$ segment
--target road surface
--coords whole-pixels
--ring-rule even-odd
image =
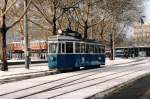
[[[132,79],[134,79],[140,76],[145,74],[150,73],[150,59],[148,58],[144,58],[140,59],[135,59],[135,61],[133,61],[126,63],[111,65],[106,66],[102,68],[92,69],[73,72],[64,73],[42,77],[31,79],[4,84],[0,85],[0,90],[1,88],[0,95],[0,99],[11,99],[15,98],[36,99],[43,99],[47,98],[58,99],[82,99],[94,96],[95,94],[99,94],[110,89],[122,84]]]

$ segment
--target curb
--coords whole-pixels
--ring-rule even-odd
[[[36,72],[32,73],[20,74],[19,76],[19,74],[15,76],[10,77],[12,76],[9,77],[9,76],[5,78],[1,79],[0,80],[0,84],[3,84],[11,82],[24,80],[33,78],[46,76],[55,74],[59,74],[55,71],[51,71],[47,70],[47,71]]]
[[[8,65],[20,65],[25,64],[25,61],[18,61],[14,62],[7,62]],[[31,65],[32,64],[44,63],[48,63],[48,61],[44,60],[39,61],[41,60],[38,61],[31,61]],[[3,62],[0,62],[0,66],[2,63]]]

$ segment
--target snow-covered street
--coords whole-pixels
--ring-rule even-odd
[[[113,88],[127,82],[127,81],[135,79],[140,77],[146,74],[150,73],[150,59],[148,58],[138,58],[136,59],[117,59],[114,61],[107,60],[107,64],[105,67],[94,69],[84,70],[73,72],[64,73],[42,77],[31,79],[19,81],[14,82],[0,85],[0,99],[11,99],[16,98],[37,99],[54,98],[61,99],[82,99],[93,96],[94,95],[98,93],[102,95],[103,96],[104,91],[109,91],[109,89]]]

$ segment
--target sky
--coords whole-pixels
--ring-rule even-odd
[[[142,19],[144,19],[144,23],[150,23],[150,0],[144,0],[144,14],[145,18]],[[129,27],[127,37],[129,38],[133,36],[134,29],[131,27]]]
[[[146,17],[145,20],[146,21],[150,22],[150,0],[145,0],[144,5],[144,12]]]

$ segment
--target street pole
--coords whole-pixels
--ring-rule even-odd
[[[113,60],[113,53],[112,55],[113,51],[113,49],[112,45],[113,47],[112,41],[113,43],[112,37],[112,33],[110,33],[110,51],[111,55],[110,53],[110,59]]]
[[[115,60],[115,41],[114,37],[115,39],[114,35],[114,31],[112,34],[112,44],[113,54],[113,58],[111,59]]]
[[[25,51],[24,49],[25,59],[25,68],[28,69],[29,69],[29,50],[28,37],[28,24],[27,20],[28,16],[27,18],[27,12],[24,16],[24,41],[25,39],[24,46]],[[24,0],[24,10],[26,10],[27,4],[27,0]]]
[[[115,59],[115,52],[114,39],[114,33],[110,33],[110,45],[111,51],[111,55],[110,59],[113,60]]]
[[[93,39],[93,28],[91,27],[91,39]],[[92,18],[91,20],[91,24],[92,26]]]

